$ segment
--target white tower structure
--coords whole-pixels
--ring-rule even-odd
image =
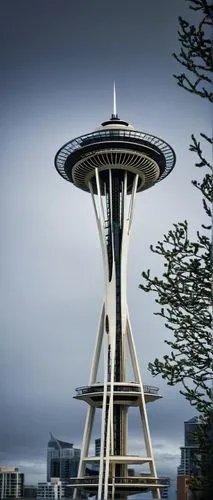
[[[161,499],[160,488],[164,486],[160,481],[157,475],[153,453],[146,408],[146,403],[154,401],[160,397],[157,388],[143,385],[131,327],[127,302],[126,275],[128,248],[136,193],[146,190],[167,176],[175,165],[175,154],[171,147],[164,141],[149,134],[135,130],[128,122],[119,119],[116,110],[116,97],[114,88],[114,109],[110,120],[103,122],[99,129],[70,141],[59,150],[55,159],[55,166],[61,176],[79,188],[91,194],[101,245],[104,269],[105,293],[98,329],[88,385],[77,389],[76,399],[85,401],[88,405],[78,474],[78,478],[72,478],[70,486],[75,487],[75,497],[78,489],[94,494],[99,499],[119,498],[126,499],[130,494],[152,491],[153,498]],[[128,455],[128,409],[132,406],[138,408],[142,425],[145,446],[145,450],[137,456]],[[89,456],[89,448],[95,413],[98,408],[102,409],[101,424],[101,443],[100,456]],[[148,465],[149,472],[129,477],[127,467],[135,464]],[[97,381],[97,377],[102,351],[104,355],[103,378],[101,383]],[[87,475],[86,467],[99,463],[99,474]],[[134,381],[127,381],[127,356],[134,372]]]

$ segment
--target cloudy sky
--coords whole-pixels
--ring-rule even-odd
[[[161,270],[161,260],[149,252],[149,245],[160,239],[173,223],[188,218],[193,235],[203,218],[199,196],[189,182],[194,177],[193,154],[188,152],[191,133],[208,132],[211,113],[206,103],[188,94],[177,86],[172,74],[181,70],[171,55],[178,47],[177,35],[178,15],[192,16],[184,0],[141,1],[113,0],[60,0],[15,1],[1,1],[0,39],[1,55],[1,197],[0,201],[1,233],[1,306],[0,395],[2,407],[0,417],[0,464],[18,465],[25,471],[27,483],[45,479],[48,432],[52,431],[59,438],[69,440],[80,446],[86,408],[85,404],[72,399],[76,387],[87,383],[100,308],[103,297],[103,273],[98,235],[90,197],[59,177],[53,165],[55,152],[68,140],[92,130],[111,115],[112,107],[112,87],[115,79],[117,88],[118,111],[121,118],[128,120],[139,130],[146,131],[161,137],[175,149],[177,160],[175,170],[167,179],[137,197],[129,257],[128,280],[129,304],[134,335],[144,382],[159,385],[163,399],[148,408],[158,472],[165,474],[175,474],[179,459],[179,447],[183,442],[183,421],[193,416],[193,411],[178,393],[178,388],[168,388],[160,378],[153,380],[147,369],[147,363],[165,352],[164,340],[168,334],[163,324],[152,312],[156,310],[154,299],[138,289],[141,271],[150,267],[156,273]],[[138,450],[140,436],[134,424],[136,416],[132,415],[132,431],[131,446],[134,451]]]

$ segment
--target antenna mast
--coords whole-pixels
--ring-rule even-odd
[[[117,112],[116,99],[116,88],[115,83],[114,81],[113,90],[113,111],[112,118],[118,118]]]

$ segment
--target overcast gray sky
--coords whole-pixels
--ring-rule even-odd
[[[164,474],[175,474],[180,455],[179,446],[183,444],[183,422],[193,415],[193,411],[178,393],[178,388],[168,388],[160,378],[153,380],[147,369],[147,363],[165,352],[164,340],[168,333],[160,319],[153,315],[155,298],[138,290],[141,271],[150,267],[156,274],[162,267],[160,259],[149,252],[149,245],[160,239],[173,223],[188,218],[193,235],[203,218],[199,195],[189,182],[198,172],[194,172],[194,155],[188,152],[191,133],[207,132],[210,124],[210,111],[207,104],[183,91],[176,84],[172,74],[181,70],[171,55],[178,47],[177,35],[178,15],[192,16],[186,7],[186,0],[139,1],[115,0],[63,0],[11,1],[1,1],[1,136],[2,140],[1,157],[1,307],[0,395],[2,406],[0,417],[0,463],[18,465],[25,471],[27,483],[45,479],[46,469],[46,449],[49,430],[80,447],[86,408],[86,404],[72,399],[75,387],[87,384],[99,313],[103,297],[103,273],[98,235],[90,197],[59,177],[53,166],[54,155],[61,145],[70,139],[94,129],[112,113],[112,81],[116,80],[118,112],[121,118],[128,120],[139,130],[146,131],[161,137],[175,149],[177,160],[175,169],[167,179],[137,197],[129,256],[128,291],[131,319],[144,383],[159,385],[163,398],[148,409],[158,471]],[[132,413],[132,449],[138,450],[139,436]]]

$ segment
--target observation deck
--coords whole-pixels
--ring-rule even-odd
[[[114,169],[128,172],[128,190],[131,191],[132,181],[134,175],[138,175],[139,179],[137,188],[137,192],[145,190],[166,177],[170,173],[174,166],[175,162],[175,154],[172,148],[163,140],[153,135],[135,130],[129,123],[121,120],[112,118],[112,119],[102,123],[101,127],[94,131],[76,138],[66,143],[57,153],[55,159],[55,166],[59,174],[65,179],[75,184],[76,187],[89,192],[89,185],[94,177],[95,173],[95,167],[99,169],[101,184],[101,191],[104,195],[104,180],[109,169]]]
[[[113,388],[113,399],[114,405],[131,406],[139,406],[141,403],[141,391],[140,384],[135,383],[123,382],[115,382]],[[90,405],[97,408],[102,408],[104,388],[104,384],[97,383],[89,386],[80,387],[76,389],[76,396],[73,398],[85,401]],[[146,385],[143,386],[145,402],[147,403],[152,402],[163,397],[158,394],[159,390],[157,387]],[[107,396],[109,399],[110,393],[110,382],[107,385]]]

